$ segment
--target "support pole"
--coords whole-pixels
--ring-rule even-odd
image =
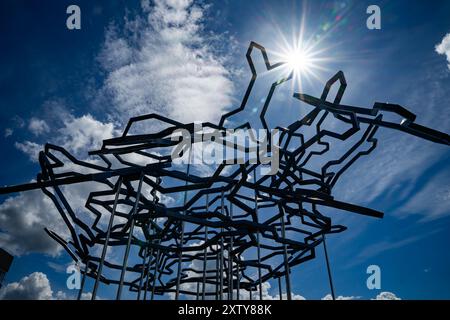
[[[203,270],[202,289],[202,300],[205,300],[206,289],[205,286],[206,282],[207,264],[207,249],[206,244],[204,249],[203,256],[204,254],[203,261]],[[208,215],[209,211],[209,194],[206,194],[206,212]],[[206,243],[208,239],[208,226],[205,226],[204,243]]]
[[[182,261],[183,252],[184,238],[184,220],[182,220],[181,223],[181,232],[180,247],[178,261],[177,280],[176,285],[176,289],[175,300],[179,299],[181,281]],[[189,148],[188,162],[187,167],[187,177],[189,177],[190,171],[190,165],[192,153],[193,146],[191,145]],[[186,206],[187,200],[187,190],[185,190],[184,195],[184,206]],[[189,185],[188,184],[188,181],[186,180],[185,186]],[[184,211],[184,215],[186,215],[186,208]]]
[[[335,299],[335,295],[333,283],[331,271],[328,255],[327,250],[325,236],[326,235],[322,234],[323,245],[327,268],[329,281],[332,298],[334,301]]]
[[[290,279],[290,270],[289,266],[287,249],[286,244],[283,244],[283,252],[285,267],[286,290],[287,296],[287,300],[292,300],[291,292]],[[285,227],[284,216],[283,214],[280,219],[281,219],[282,235],[283,239],[286,239],[285,231]]]
[[[119,177],[117,184],[117,189],[110,218],[108,226],[107,231],[105,242],[102,251],[102,253],[97,272],[97,277],[96,277],[93,290],[91,300],[95,300],[96,298],[98,288],[106,255],[109,242],[110,238],[111,231],[113,224],[114,219],[121,188],[122,184],[122,177]]]
[[[131,217],[130,216],[131,221],[128,240],[125,252],[120,278],[119,285],[116,297],[116,300],[120,300],[124,281],[124,278],[127,266],[128,258],[132,240],[135,222],[135,217],[140,199],[142,184],[144,176],[144,172],[141,172],[140,177],[137,193],[133,210]]]
[[[260,300],[263,300],[262,288],[262,284],[261,265],[261,259],[260,240],[259,231],[258,229],[256,234],[257,238],[257,251],[258,267],[258,271],[259,291],[259,296]],[[258,197],[256,187],[256,181],[257,183],[256,174],[256,167],[253,172],[254,174],[255,194],[255,210],[256,222],[259,223],[258,210]]]
[[[81,298],[83,291],[85,283],[86,276],[89,268],[89,259],[87,259],[85,266],[85,271],[82,277],[82,278],[79,291],[78,293],[77,300],[81,300]]]

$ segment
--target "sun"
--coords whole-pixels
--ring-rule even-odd
[[[285,56],[285,61],[283,62],[286,62],[288,68],[295,72],[298,71],[310,71],[313,66],[313,61],[312,57],[302,50],[294,50],[296,51],[288,52]]]
[[[292,90],[302,90],[305,84],[305,82],[312,83],[314,78],[316,80],[321,80],[319,74],[323,71],[327,70],[325,64],[328,60],[324,54],[324,50],[320,50],[317,46],[311,44],[306,41],[294,41],[293,45],[288,45],[280,46],[278,51],[272,51],[282,66],[280,69],[283,75],[289,75],[292,79],[291,86]]]

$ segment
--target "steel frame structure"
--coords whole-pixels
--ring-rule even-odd
[[[336,224],[320,210],[340,210],[377,218],[383,218],[383,212],[334,199],[332,192],[339,178],[356,160],[371,153],[377,145],[376,132],[381,127],[402,131],[436,143],[450,145],[449,135],[414,123],[415,115],[399,105],[377,102],[370,109],[340,104],[347,85],[343,72],[339,72],[327,82],[320,98],[296,92],[293,97],[312,107],[312,111],[286,127],[280,127],[279,171],[273,176],[258,176],[256,169],[261,165],[248,162],[234,165],[223,163],[216,166],[211,175],[203,176],[192,172],[189,161],[186,166],[175,165],[169,151],[179,142],[172,138],[178,129],[186,129],[194,141],[203,141],[213,129],[225,133],[227,120],[245,109],[257,76],[252,56],[254,49],[261,52],[267,71],[280,67],[283,63],[270,64],[265,48],[252,41],[246,55],[252,76],[240,107],[222,116],[218,124],[203,123],[201,131],[192,123],[184,124],[154,113],[131,118],[120,137],[104,140],[102,147],[89,153],[96,161],[81,161],[59,146],[47,144],[39,156],[40,171],[35,182],[0,188],[0,194],[39,189],[52,200],[69,230],[68,239],[49,229],[44,230],[66,250],[73,260],[82,266],[83,279],[79,297],[83,291],[87,277],[93,279],[92,299],[96,299],[100,284],[117,286],[116,298],[121,300],[124,287],[135,293],[138,300],[154,299],[156,295],[171,294],[176,300],[182,295],[200,299],[262,299],[264,282],[277,280],[280,299],[291,299],[291,269],[315,257],[315,251],[321,243],[324,249],[331,292],[334,299],[334,289],[325,241],[326,235],[344,231],[347,227]],[[82,183],[91,189],[83,211],[72,208],[64,191],[67,186]],[[344,153],[313,170],[308,168],[310,162],[329,153],[331,141],[349,141],[356,138]],[[292,78],[292,74],[273,83],[260,113],[261,125],[269,132],[266,120],[268,108],[277,86]],[[340,121],[346,129],[342,132],[335,132],[325,128],[324,123],[329,118]],[[164,203],[161,199],[170,195],[183,196],[182,204]],[[401,116],[403,120],[399,123],[383,120],[385,113]],[[245,153],[250,153],[251,147],[231,145]],[[111,247],[121,254],[120,259],[110,257]],[[339,86],[336,95],[330,98],[330,91],[333,85]],[[154,128],[152,133],[139,131],[143,128]],[[225,137],[214,143],[227,144]],[[239,128],[250,128],[249,122]],[[305,130],[313,133],[308,137],[304,134]],[[191,156],[191,149],[185,151]]]

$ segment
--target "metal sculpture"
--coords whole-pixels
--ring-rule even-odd
[[[279,170],[273,175],[258,175],[257,170],[261,163],[248,161],[233,165],[223,162],[215,167],[213,175],[203,176],[191,172],[190,162],[184,166],[174,164],[171,152],[178,144],[177,130],[184,129],[194,141],[204,141],[213,131],[222,133],[224,137],[212,141],[248,154],[253,147],[227,143],[226,120],[244,110],[257,77],[251,51],[260,50],[268,71],[280,67],[284,63],[270,64],[264,47],[252,42],[246,54],[252,76],[240,107],[222,116],[218,124],[203,123],[201,127],[193,123],[184,124],[156,114],[145,115],[130,119],[121,137],[103,140],[102,149],[89,152],[97,161],[80,161],[60,146],[47,144],[39,156],[41,170],[35,182],[0,189],[0,195],[40,188],[54,203],[70,232],[69,240],[46,228],[49,236],[59,243],[76,262],[82,264],[83,282],[80,297],[87,276],[93,279],[92,299],[96,298],[100,283],[117,286],[117,300],[122,297],[123,287],[137,293],[137,299],[154,299],[155,295],[172,294],[177,299],[182,295],[202,299],[262,299],[264,281],[277,280],[281,298],[291,299],[291,269],[315,257],[315,251],[320,244],[324,246],[331,291],[334,298],[334,290],[325,242],[325,235],[344,231],[347,227],[333,224],[331,219],[319,211],[323,208],[332,208],[378,218],[384,217],[382,212],[338,200],[333,197],[333,188],[341,175],[358,159],[372,152],[377,145],[375,134],[379,127],[399,130],[439,144],[450,145],[449,135],[414,123],[415,115],[399,105],[378,102],[370,109],[340,104],[347,85],[343,72],[339,72],[327,82],[320,98],[298,93],[294,97],[311,106],[313,111],[286,127],[279,127]],[[70,205],[61,186],[86,183],[89,188],[95,187],[87,199],[84,211],[76,211]],[[314,170],[307,167],[312,160],[330,153],[330,140],[343,141],[350,140],[358,133],[362,133],[343,154],[326,162]],[[275,88],[292,77],[292,73],[273,83],[260,113],[261,125],[269,132],[265,118]],[[324,128],[324,122],[329,118],[339,121],[345,130],[340,133]],[[161,203],[161,197],[174,194],[183,195],[183,204]],[[382,120],[385,112],[403,117],[401,124]],[[112,247],[122,255],[120,260],[108,258],[107,249]],[[329,94],[332,85],[338,85],[337,95],[330,100]],[[180,153],[191,157],[192,148],[183,148]],[[153,132],[139,133],[140,128],[155,128]],[[63,170],[68,166],[63,160],[70,162],[70,170]],[[249,123],[245,123],[239,128],[250,128]],[[308,138],[304,133],[305,129],[311,133]]]

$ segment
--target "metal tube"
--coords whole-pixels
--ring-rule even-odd
[[[322,236],[323,244],[325,256],[327,268],[329,281],[331,292],[331,294],[334,301],[335,299],[335,295],[333,283],[332,278],[331,270],[330,266],[329,261],[326,244],[325,237],[325,236],[323,233]]]
[[[153,275],[153,280],[151,296],[151,300],[155,299],[154,298],[155,288],[156,284],[156,280],[159,269],[159,265],[158,263],[160,256],[160,249],[158,249],[157,252],[155,263],[155,267]]]
[[[97,272],[97,277],[96,277],[93,290],[91,300],[95,300],[98,288],[104,262],[106,255],[112,227],[116,210],[119,197],[122,183],[122,177],[119,177],[118,182],[117,189],[110,218],[107,230],[107,232],[104,247],[103,245],[102,253]]]
[[[287,249],[286,244],[283,244],[283,252],[285,267],[286,290],[287,296],[287,300],[291,300],[292,299],[291,295],[290,276],[290,271],[288,259]],[[282,236],[284,240],[286,238],[285,231],[285,226],[284,217],[283,215],[280,217],[282,230]]]
[[[240,273],[239,264],[238,262],[240,261],[240,257],[236,260],[238,261],[237,264],[236,273],[237,271],[236,279],[237,277],[237,300],[240,300]]]
[[[144,299],[145,301],[147,298],[148,286],[150,279],[149,280],[150,272],[150,268],[154,251],[154,250],[153,246],[150,251],[149,259],[147,265],[147,274],[145,286]],[[150,221],[149,226],[150,224],[149,230],[149,234],[153,236],[153,226],[152,221],[153,220],[150,216]],[[157,251],[157,257],[155,261],[155,274],[156,272],[156,265],[159,258],[159,248]],[[156,195],[153,193],[151,193],[153,198],[151,203],[155,204],[156,202]],[[153,300],[154,290],[154,285],[152,288],[152,293],[151,300]],[[149,243],[150,241],[152,239],[149,239]],[[152,192],[155,191],[154,189]]]
[[[282,276],[278,277],[278,281],[279,295],[279,299],[282,300],[283,300],[282,297],[282,286],[281,281],[281,277]]]
[[[179,299],[181,279],[182,261],[183,250],[184,240],[184,220],[182,220],[181,223],[181,234],[179,255],[178,264],[177,276],[175,300]],[[188,161],[187,168],[187,177],[189,177],[190,169],[190,165],[192,153],[192,150],[193,146],[190,146],[189,151]],[[187,200],[187,190],[185,190],[184,193],[184,206],[186,206]],[[188,181],[186,180],[185,186],[189,185],[188,184]],[[186,210],[184,210],[184,215],[186,215]]]
[[[205,286],[206,282],[207,254],[207,248],[205,244],[203,263],[203,271],[202,290],[202,300],[205,300],[205,290],[206,290]],[[209,212],[209,194],[206,194],[206,209],[207,215]],[[209,227],[205,226],[205,243],[207,242],[208,238],[208,228]]]
[[[126,271],[128,258],[132,240],[135,222],[135,218],[134,217],[137,211],[138,203],[139,203],[142,185],[144,174],[142,171],[141,174],[137,193],[136,198],[131,217],[131,223],[130,227],[128,240],[125,252],[123,264],[121,272],[119,285],[116,297],[116,300],[120,300],[123,286],[125,273]]]
[[[220,300],[223,300],[223,274],[224,254],[223,250],[224,244],[223,237],[221,234],[220,241],[220,274],[219,278],[220,282]],[[222,189],[221,196],[221,214],[223,217],[224,209],[224,192]],[[223,232],[223,228],[221,228],[221,233]]]
[[[228,253],[229,259],[229,278],[228,278],[230,282],[229,281],[229,286],[230,290],[229,290],[231,297],[229,295],[229,299],[232,300],[233,300],[233,287],[234,277],[233,272],[234,274],[233,263],[233,258],[232,253],[234,241],[234,236],[230,236],[229,255]],[[231,202],[229,203],[230,209],[230,218],[232,221],[233,217],[232,204]]]
[[[215,296],[216,300],[219,300],[219,252],[218,245],[216,245],[216,282],[215,286],[216,288],[216,292]]]
[[[79,291],[78,293],[77,300],[81,300],[82,293],[84,288],[85,280],[88,270],[89,260],[89,258],[86,262],[85,267],[85,271],[82,277],[82,278]]]
[[[141,291],[144,275],[145,268],[146,262],[148,255],[148,246],[147,248],[146,246],[145,251],[142,264],[140,279],[139,284],[138,292],[137,296],[137,300],[140,300]]]
[[[257,250],[258,268],[258,272],[259,290],[259,294],[260,300],[263,300],[262,289],[262,281],[261,268],[260,263],[261,265],[261,261],[260,242],[259,231],[258,229],[256,234],[257,238]],[[259,223],[258,212],[258,200],[256,186],[256,169],[252,172],[254,172],[255,195],[255,214],[257,221],[255,222]]]

